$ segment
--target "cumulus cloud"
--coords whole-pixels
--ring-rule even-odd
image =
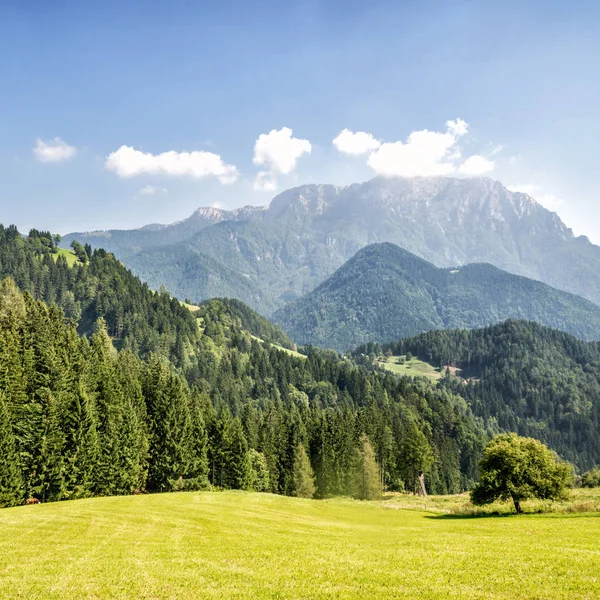
[[[353,132],[348,129],[343,129],[332,142],[335,147],[342,153],[356,156],[368,153],[380,147],[381,142],[374,138],[372,134],[364,132]]]
[[[138,190],[138,195],[151,195],[164,194],[168,193],[168,189],[163,187],[158,187],[150,185],[146,185]]]
[[[255,143],[253,163],[257,165],[264,165],[271,171],[275,173],[287,174],[294,170],[298,160],[301,155],[306,153],[310,154],[312,149],[311,143],[307,139],[294,138],[292,129],[284,127],[279,130],[272,129],[268,134],[260,134]]]
[[[435,176],[448,175],[456,171],[455,160],[461,155],[457,144],[460,138],[468,133],[468,124],[460,118],[446,123],[447,129],[445,133],[426,130],[414,131],[408,137],[406,142],[399,141],[390,143],[384,143],[376,150],[369,155],[368,164],[377,174],[389,177]]]
[[[44,162],[59,162],[68,160],[75,156],[77,149],[58,137],[56,137],[52,140],[47,142],[37,138],[36,145],[33,150],[34,154],[39,161]]]
[[[258,173],[254,182],[254,189],[265,191],[274,191],[277,187],[276,174],[288,174],[295,169],[299,158],[304,154],[311,154],[312,146],[308,139],[294,138],[292,129],[284,126],[279,130],[273,129],[267,134],[260,134],[255,143],[253,160],[254,164],[266,167],[266,169]]]
[[[124,145],[108,156],[106,162],[106,168],[115,172],[119,177],[126,178],[137,176],[143,174],[161,174],[173,176],[187,176],[198,179],[214,175],[222,184],[230,184],[236,181],[238,177],[238,169],[233,165],[226,164],[218,154],[203,151],[183,152],[169,151],[156,155],[140,151],[132,147]]]
[[[342,153],[356,156],[368,153],[367,164],[379,175],[390,177],[441,176],[457,173],[472,176],[488,173],[494,169],[495,162],[481,155],[473,155],[463,161],[461,155],[460,140],[469,133],[469,124],[461,118],[446,121],[446,131],[441,132],[426,130],[413,131],[405,141],[381,142],[368,132],[354,132],[346,128],[331,142]],[[488,153],[490,157],[502,150],[501,146],[496,146]]]
[[[541,186],[534,184],[516,184],[507,186],[508,190],[514,192],[518,192],[526,194],[532,197],[540,204],[549,210],[553,211],[565,204],[565,200],[554,194],[543,192]]]
[[[460,165],[458,171],[463,174],[471,176],[475,176],[484,174],[493,171],[494,167],[494,162],[480,155],[472,155]]]

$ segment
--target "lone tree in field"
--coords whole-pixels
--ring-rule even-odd
[[[539,441],[531,438],[525,438],[512,433],[498,435],[487,444],[480,465],[480,481],[471,492],[471,501],[476,505],[483,505],[499,500],[512,500],[517,513],[522,513],[521,501],[532,498],[556,500],[564,498],[566,494],[566,489],[572,482],[572,470],[569,464],[558,459],[557,455]]]
[[[355,450],[353,461],[353,465],[351,481],[351,492],[353,497],[363,500],[371,500],[381,498],[382,492],[381,477],[379,467],[376,461],[375,453],[367,435],[363,433],[359,441],[359,445]]]
[[[298,497],[309,498],[313,498],[316,490],[314,481],[315,481],[314,473],[308,456],[304,447],[302,444],[298,444],[295,451],[293,469],[294,495]]]

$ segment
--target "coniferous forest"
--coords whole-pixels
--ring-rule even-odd
[[[584,471],[600,464],[600,343],[582,341],[568,334],[528,321],[508,320],[502,323],[478,330],[454,330],[425,332],[418,336],[391,344],[368,344],[354,351],[355,357],[364,362],[372,362],[367,357],[390,353],[394,355],[414,355],[446,372],[439,384],[449,392],[461,395],[476,416],[481,418],[489,431],[512,431],[542,440],[562,456]]]
[[[460,395],[427,382],[371,371],[333,353],[310,348],[301,356],[259,339],[261,333],[282,337],[250,309],[219,300],[208,301],[194,313],[164,292],[154,293],[105,251],[75,246],[78,259],[70,265],[51,234],[34,230],[24,237],[13,227],[0,228],[0,501],[6,507],[32,498],[48,501],[90,496],[218,487],[321,497],[344,494],[365,495],[356,485],[356,467],[379,474],[381,488],[413,489],[418,471],[427,464],[426,481],[431,493],[448,493],[468,489],[476,478],[476,466],[487,438],[484,429]]]

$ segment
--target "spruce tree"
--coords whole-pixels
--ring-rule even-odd
[[[22,503],[23,499],[23,483],[21,473],[18,464],[17,456],[10,415],[5,399],[4,393],[0,391],[0,507],[5,507],[14,506]]]
[[[310,462],[309,458],[303,445],[298,443],[295,452],[293,472],[294,492],[294,496],[305,498],[313,498],[316,492],[315,483],[315,477]]]
[[[240,419],[236,417],[228,421],[227,427],[223,435],[223,478],[222,485],[227,488],[244,490],[251,489],[253,477],[247,443]]]
[[[250,449],[248,452],[249,459],[251,467],[252,477],[251,483],[249,489],[259,492],[266,492],[270,491],[270,479],[268,467],[265,456],[261,453],[254,449]]]

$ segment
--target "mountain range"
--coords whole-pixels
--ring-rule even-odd
[[[378,179],[342,187],[330,185],[305,185],[285,191],[274,198],[268,207],[249,207],[228,211],[202,207],[186,220],[170,225],[151,225],[137,230],[79,233],[66,235],[63,242],[66,246],[74,239],[111,251],[154,289],[164,285],[173,293],[196,302],[215,296],[237,297],[266,316],[314,289],[362,248],[372,243],[391,242],[442,268],[478,263],[488,263],[511,273],[537,280],[600,304],[600,248],[583,236],[576,237],[557,215],[543,207],[527,194],[510,191],[500,183],[487,178],[456,179],[447,177]]]
[[[537,281],[508,273],[488,264],[471,264],[455,268],[442,269],[389,242],[365,247],[313,291],[277,311],[272,317],[298,344],[308,344],[345,351],[367,342],[387,342],[435,329],[471,329],[493,324],[511,318],[530,320],[573,334],[584,340],[600,340],[600,306],[578,296],[561,291]]]

